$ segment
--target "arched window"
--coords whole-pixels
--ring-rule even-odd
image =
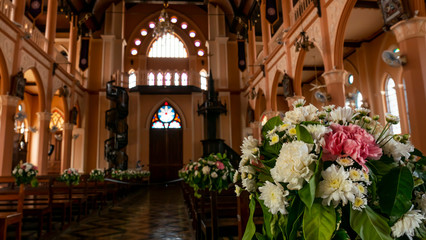
[[[177,129],[181,128],[181,120],[179,115],[174,109],[174,108],[169,105],[168,102],[165,102],[154,115],[152,119],[152,123],[151,128],[162,129],[169,128],[173,128]]]
[[[150,72],[148,75],[148,85],[151,86],[155,85],[155,78],[154,73]]]
[[[157,75],[157,84],[158,86],[162,86],[163,84],[163,75],[160,71]]]
[[[51,129],[55,126],[59,129],[57,130],[62,130],[63,128],[64,121],[63,114],[57,110],[55,108],[52,113],[50,122],[49,127]]]
[[[136,74],[134,70],[132,68],[129,72],[129,80],[128,87],[129,89],[135,87],[136,87]]]
[[[165,75],[165,84],[166,86],[170,86],[171,84],[171,75],[168,71]]]
[[[181,85],[183,86],[187,86],[188,82],[187,83],[188,77],[187,73],[182,73],[181,78]]]
[[[148,57],[155,58],[187,58],[188,56],[187,51],[182,41],[177,37],[173,34],[168,33],[156,39],[149,50]]]
[[[387,108],[387,112],[391,113],[391,114],[399,117],[399,112],[397,96],[395,81],[389,76],[386,82],[385,89],[386,102]],[[399,122],[398,124],[390,126],[394,134],[400,134],[401,132],[401,126]]]
[[[175,72],[174,77],[174,84],[175,86],[179,86],[179,73]]]
[[[207,73],[204,69],[200,71],[200,84],[201,84],[200,88],[203,90],[207,90]]]
[[[357,91],[355,98],[355,107],[357,108],[361,108],[363,103],[363,97],[360,91]]]

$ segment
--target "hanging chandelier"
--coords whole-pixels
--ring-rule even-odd
[[[166,11],[168,4],[166,1],[164,4],[164,7],[161,12],[156,22],[155,27],[154,27],[152,36],[155,38],[157,38],[161,37],[166,34],[171,34],[174,32],[173,28],[173,24],[171,23],[168,15]]]
[[[295,42],[296,52],[298,52],[302,49],[306,51],[310,51],[308,50],[314,48],[313,42],[309,41],[309,37],[304,30],[300,34],[300,38]]]

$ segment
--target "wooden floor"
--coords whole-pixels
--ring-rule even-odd
[[[179,184],[167,185],[153,185],[149,187],[145,187],[138,191],[129,195],[128,197],[113,207],[106,209],[101,212],[100,216],[96,213],[91,214],[79,223],[73,223],[68,229],[61,233],[57,233],[47,238],[56,240],[81,239],[105,240],[109,239],[132,240],[144,239],[161,240],[189,240],[193,239],[193,234],[187,213]]]

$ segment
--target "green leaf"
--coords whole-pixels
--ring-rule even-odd
[[[316,187],[318,185],[322,168],[322,161],[320,160],[316,165],[315,171],[314,174],[309,181],[298,193],[300,198],[303,202],[310,209],[315,199]]]
[[[264,224],[265,233],[269,239],[272,239],[272,234],[271,227],[272,229],[271,223],[273,215],[274,214],[270,213],[268,207],[265,206],[263,200],[260,200],[259,198],[258,202],[260,203],[262,209],[264,221],[263,226]]]
[[[285,215],[280,214],[278,222],[279,228],[281,230],[283,238],[284,238],[284,240],[286,239],[286,228],[288,220],[288,216],[287,214]]]
[[[277,157],[279,154],[282,147],[282,144],[280,142],[273,144],[275,145],[271,145],[270,146],[269,141],[264,141],[264,146],[263,150],[271,154],[272,156]]]
[[[278,116],[276,116],[267,121],[267,123],[263,126],[262,130],[262,134],[264,137],[267,133],[269,131],[275,128],[275,127],[280,125],[283,124],[283,123],[280,117]]]
[[[304,212],[303,219],[303,230],[304,238],[306,239],[327,240],[331,239],[336,227],[336,213],[335,209],[331,206],[323,206],[321,203],[315,202],[310,209],[306,207]]]
[[[37,178],[33,178],[30,183],[31,186],[33,187],[37,187],[38,186],[38,182]]]
[[[336,231],[335,236],[334,234],[333,240],[350,240],[350,236],[347,234],[346,230],[342,229],[338,229],[340,230]]]
[[[297,125],[296,128],[297,139],[300,141],[304,141],[303,142],[312,144],[314,143],[313,139],[311,135],[306,128],[302,125]]]
[[[256,231],[255,235],[258,240],[267,240],[267,238],[263,235],[257,232]]]
[[[407,167],[401,167],[393,169],[387,174],[383,177],[380,185],[378,191],[379,200],[381,212],[388,214],[392,219],[398,219],[405,213],[409,210],[412,204],[411,202],[412,192],[414,187],[414,183],[412,175],[410,171]]]
[[[289,240],[297,239],[297,232],[302,222],[302,217],[304,210],[305,207],[303,203],[297,195],[296,196],[293,200],[291,205],[289,209],[290,209],[288,219],[286,230],[287,234]]]
[[[361,211],[350,209],[350,224],[353,230],[363,239],[368,240],[372,239],[377,240],[392,240],[391,235],[390,237],[391,230],[388,224],[386,219],[376,213],[367,205],[366,208]]]
[[[252,197],[249,204],[250,214],[245,231],[244,235],[243,236],[243,240],[251,240],[253,237],[255,233],[256,229],[256,227],[253,220],[253,217],[255,209],[256,201],[255,202],[255,197],[252,196]]]
[[[371,160],[373,161],[368,161],[367,164],[369,167],[376,175],[383,176],[389,173],[389,171],[396,167],[397,166],[394,162],[390,164],[383,162],[385,161],[376,160],[378,161]]]

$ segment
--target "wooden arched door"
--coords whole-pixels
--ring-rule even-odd
[[[182,125],[180,116],[168,102],[164,102],[164,104],[157,110],[152,118],[150,133],[150,140],[149,167],[151,174],[151,181],[156,182],[161,182],[173,180],[178,178],[178,170],[182,168],[183,156],[183,140]]]

